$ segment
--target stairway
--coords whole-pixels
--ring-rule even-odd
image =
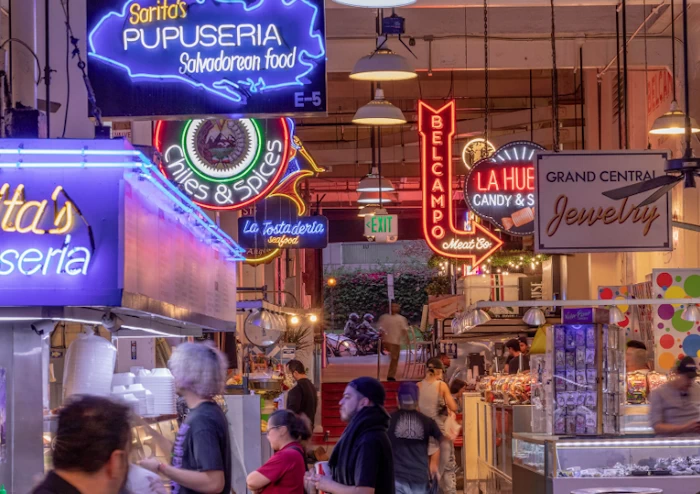
[[[346,425],[340,418],[340,407],[339,403],[347,383],[323,383],[321,391],[321,423],[323,428],[323,432],[314,434],[312,442],[315,446],[336,444],[345,429]],[[398,409],[397,396],[399,382],[382,382],[386,392],[385,407],[388,413],[392,413]]]

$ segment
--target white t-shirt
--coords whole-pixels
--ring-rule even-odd
[[[391,315],[385,314],[380,317],[378,324],[381,329],[386,333],[383,339],[385,343],[396,344],[401,344],[403,339],[406,337],[408,330],[408,323],[406,318],[397,314]]]

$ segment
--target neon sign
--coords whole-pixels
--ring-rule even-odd
[[[272,220],[267,219],[263,220],[253,217],[239,217],[239,242],[242,247],[247,248],[311,248],[318,249],[326,247],[328,242],[328,227],[327,218],[320,216],[303,217],[290,221],[276,219]]]
[[[29,248],[22,251],[15,249],[0,250],[0,276],[8,276],[16,270],[23,275],[30,276],[36,274],[46,275],[50,270],[58,274],[66,273],[71,276],[75,276],[79,274],[86,275],[90,264],[91,252],[85,247],[71,247],[71,235],[66,235],[62,248],[47,248],[42,250],[35,248]]]
[[[460,231],[455,225],[452,196],[454,173],[452,159],[452,143],[455,130],[455,104],[454,99],[439,109],[435,109],[420,100],[418,106],[418,128],[421,139],[421,170],[423,229],[426,241],[432,250],[443,256],[471,261],[472,267],[476,267],[502,246],[504,242],[474,220],[470,227]]]
[[[42,227],[47,206],[49,200],[35,201],[25,201],[25,185],[21,184],[16,187],[13,194],[9,183],[4,183],[0,188],[0,212],[2,212],[2,205],[6,206],[4,213],[0,215],[0,230],[7,232],[15,232],[23,234],[30,233],[41,235],[47,233],[57,235],[62,235],[70,231],[74,223],[75,207],[71,201],[66,201],[60,209],[56,212],[57,200],[63,191],[63,187],[57,185],[51,195],[54,208],[53,219],[48,231]]]
[[[88,50],[91,80],[105,115],[109,117],[207,115],[264,115],[326,113],[325,11],[322,0],[89,0],[88,5]],[[115,86],[120,88],[121,98],[110,97]]]
[[[515,235],[532,235],[534,231],[535,209],[535,174],[534,163],[536,151],[545,149],[534,143],[526,141],[518,141],[507,144],[499,149],[491,156],[476,163],[472,168],[466,180],[464,195],[469,207],[474,213],[490,222],[507,233]]]
[[[466,143],[462,151],[462,160],[468,171],[474,164],[483,159],[490,157],[496,150],[493,144],[483,138],[475,138]]]
[[[240,209],[266,196],[279,182],[286,170],[290,152],[290,137],[287,119],[282,118],[270,120],[244,119],[235,120],[225,119],[218,120],[158,121],[153,142],[161,154],[160,171],[172,182],[178,184],[195,203],[206,209],[225,210],[235,210]]]

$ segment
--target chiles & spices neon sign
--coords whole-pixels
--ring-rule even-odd
[[[476,267],[502,246],[504,242],[477,222],[471,222],[468,229],[462,230],[455,227],[452,197],[452,181],[454,176],[452,158],[452,142],[455,131],[455,102],[451,101],[439,109],[435,109],[419,100],[418,109],[418,128],[421,139],[421,166],[423,230],[426,241],[432,250],[443,256],[471,261],[472,267]]]
[[[7,276],[16,272],[28,276],[37,274],[44,275],[54,272],[58,274],[64,273],[71,276],[87,274],[92,255],[91,251],[85,247],[73,245],[70,233],[74,227],[78,208],[67,198],[59,208],[58,204],[61,196],[66,197],[62,186],[55,186],[50,198],[53,207],[49,208],[49,199],[37,200],[27,200],[25,196],[25,184],[20,184],[13,188],[8,182],[0,186],[0,233],[3,237],[13,235],[27,236],[65,235],[63,243],[58,247],[34,248],[7,248],[7,240],[0,241],[0,276]]]

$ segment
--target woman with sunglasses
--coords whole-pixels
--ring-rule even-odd
[[[263,466],[248,475],[247,480],[248,487],[252,492],[268,494],[304,494],[304,478],[306,471],[306,457],[302,443],[311,437],[308,421],[288,410],[278,410],[271,415],[268,420],[267,438],[275,453]]]

